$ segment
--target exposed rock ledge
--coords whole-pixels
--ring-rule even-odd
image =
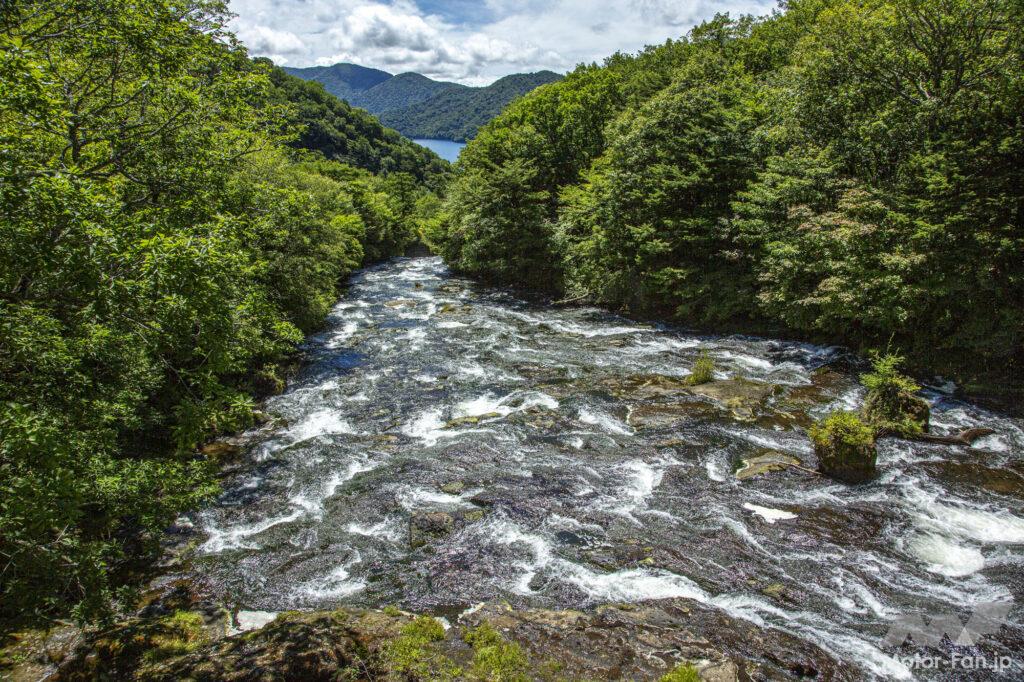
[[[680,663],[692,663],[704,682],[728,682],[752,680],[854,680],[855,672],[846,669],[822,649],[789,635],[731,618],[719,610],[685,599],[680,598],[631,604],[608,605],[585,611],[516,610],[503,603],[490,603],[463,613],[446,631],[430,619],[434,635],[426,640],[408,635],[426,620],[394,609],[374,610],[345,609],[331,612],[284,613],[262,628],[228,637],[227,613],[175,612],[170,616],[131,621],[99,634],[63,662],[50,680],[179,680],[249,682],[277,680],[329,681],[359,680],[658,680]],[[478,633],[482,624],[500,643],[499,652],[484,655],[485,663],[514,667],[496,672],[482,668]]]

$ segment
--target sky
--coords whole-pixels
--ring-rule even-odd
[[[349,62],[394,73],[414,71],[435,79],[476,85],[487,84],[504,75],[548,69],[564,74],[580,63],[598,62],[617,51],[632,52],[685,34],[691,27],[719,12],[765,14],[777,5],[777,0],[230,0],[231,10],[237,15],[231,26],[254,56],[265,56],[284,66],[310,66]]]

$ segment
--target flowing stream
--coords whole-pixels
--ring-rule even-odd
[[[863,396],[851,359],[838,349],[744,337],[705,337],[623,319],[599,310],[543,306],[451,276],[437,258],[400,259],[358,273],[323,333],[307,341],[308,362],[283,395],[271,399],[266,410],[284,420],[280,428],[259,432],[227,476],[222,499],[195,519],[204,536],[194,567],[231,603],[262,611],[392,605],[451,616],[484,601],[503,599],[515,605],[565,609],[679,596],[714,605],[731,615],[811,640],[865,679],[939,678],[942,672],[912,672],[883,638],[900,615],[957,613],[966,619],[976,605],[1021,598],[1024,585],[1024,432],[1022,423],[949,398],[938,388],[930,390],[935,434],[983,425],[996,431],[969,449],[884,439],[879,446],[880,479],[865,486],[846,486],[792,467],[740,480],[734,473],[743,461],[769,452],[794,457],[812,470],[816,463],[804,426],[833,409],[858,407]],[[702,348],[710,351],[722,381],[739,377],[775,387],[752,403],[676,391]],[[988,638],[985,652],[1021,657],[1021,618],[1014,609],[1000,637]],[[416,529],[423,518],[446,527],[436,534]]]

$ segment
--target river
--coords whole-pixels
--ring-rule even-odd
[[[845,486],[794,468],[740,480],[734,473],[743,460],[774,451],[815,466],[805,425],[833,409],[857,407],[863,396],[849,357],[840,349],[744,337],[707,337],[632,321],[594,309],[545,306],[450,275],[438,258],[400,259],[360,272],[332,313],[327,330],[307,341],[305,369],[265,408],[285,421],[281,428],[256,434],[240,461],[227,472],[223,497],[194,520],[204,534],[194,568],[229,601],[247,609],[270,611],[392,605],[449,616],[487,600],[504,599],[515,605],[568,608],[681,596],[718,607],[732,616],[795,634],[824,648],[865,680],[942,676],[911,671],[881,639],[901,614],[969,614],[975,605],[1020,598],[1024,581],[1024,424],[929,390],[936,434],[982,425],[997,431],[969,449],[891,440],[880,442],[880,478],[867,486]],[[723,385],[736,376],[774,386],[755,403],[716,402],[711,394],[681,399],[676,387],[703,348],[713,355]],[[1015,612],[1000,638],[987,640],[985,652],[1020,655],[1021,619]],[[410,521],[423,518],[454,520],[444,532],[410,539]]]

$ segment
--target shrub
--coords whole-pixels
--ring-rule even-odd
[[[830,414],[821,422],[811,427],[810,434],[815,443],[821,445],[828,445],[837,441],[852,445],[870,445],[874,443],[875,435],[871,427],[865,423],[855,412],[838,411]]]
[[[698,385],[708,383],[712,381],[715,368],[715,364],[713,359],[707,351],[701,351],[695,363],[691,374],[687,379],[688,385]]]
[[[399,637],[388,644],[384,656],[389,671],[415,679],[448,680],[457,678],[460,672],[446,657],[431,646],[445,639],[445,632],[441,623],[435,618],[428,616],[421,616],[401,628]]]
[[[905,436],[915,436],[927,430],[930,409],[926,401],[914,395],[921,387],[912,380],[898,371],[905,359],[895,354],[876,354],[872,356],[873,371],[860,377],[869,392],[864,407],[864,414],[867,421],[880,430]]]

